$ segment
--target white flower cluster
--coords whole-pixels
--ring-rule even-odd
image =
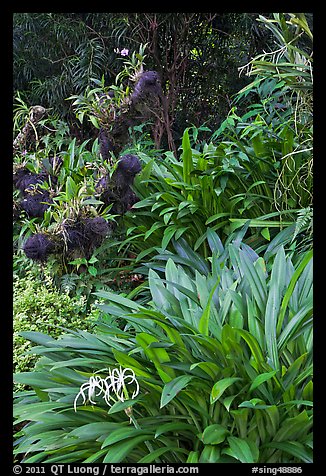
[[[122,369],[120,365],[121,368],[109,369],[109,375],[105,378],[95,375],[90,377],[88,381],[81,385],[79,393],[76,396],[74,402],[74,410],[77,411],[77,402],[79,397],[81,396],[83,400],[84,405],[87,399],[91,404],[96,405],[94,398],[103,395],[103,397],[108,406],[112,406],[117,400],[124,401],[129,398],[133,399],[139,394],[139,385],[133,370],[129,368]],[[126,385],[134,384],[135,388],[132,394],[130,398]]]
[[[121,55],[122,56],[128,56],[129,54],[129,50],[125,48],[123,48],[120,52],[119,48],[115,48],[114,51],[116,53]]]

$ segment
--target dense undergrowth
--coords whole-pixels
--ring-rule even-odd
[[[299,48],[300,35],[312,35],[302,14],[290,14],[289,18],[276,13],[273,21],[262,20],[279,41],[274,53],[261,55],[247,65],[247,73],[256,79],[238,93],[227,117],[214,132],[203,126],[186,128],[177,153],[156,149],[143,124],[128,128],[129,139],[119,155],[103,160],[100,140],[77,142],[58,118],[45,118],[37,127],[43,128],[34,147],[15,152],[14,199],[14,310],[16,383],[15,402],[15,460],[27,463],[50,462],[198,463],[209,462],[312,463],[312,310],[313,199],[312,182],[312,53]],[[100,80],[96,88],[75,99],[76,115],[101,122],[101,115],[95,115],[97,93],[109,94]],[[18,131],[25,107],[19,97],[15,117]],[[253,98],[245,114],[238,116],[236,106]],[[115,89],[116,101],[129,96],[122,84]]]

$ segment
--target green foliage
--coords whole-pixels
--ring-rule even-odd
[[[265,52],[255,57],[250,63],[251,68],[248,75],[257,75],[257,81],[262,78],[271,77],[284,81],[288,87],[300,95],[305,95],[312,92],[313,83],[312,80],[312,69],[313,55],[312,51],[313,35],[304,13],[275,13],[272,18],[266,18],[260,14],[258,19],[267,28],[272,32],[274,40],[278,48],[274,51],[267,53]]]
[[[15,13],[14,18],[14,55],[15,89],[24,92],[31,105],[40,103],[47,107],[51,107],[63,117],[68,115],[69,111],[65,98],[77,91],[81,91],[89,85],[91,77],[100,77],[103,71],[111,65],[116,55],[106,47],[98,33],[88,26],[83,14],[33,13]]]
[[[175,137],[181,138],[178,154],[155,149],[144,124],[134,127],[127,153],[138,154],[143,170],[133,183],[140,200],[118,222],[115,233],[87,256],[70,255],[68,260],[57,256],[36,268],[18,251],[14,258],[14,298],[15,388],[29,390],[15,393],[15,457],[23,463],[109,462],[114,463],[312,463],[312,407],[313,403],[312,318],[313,303],[312,262],[313,211],[312,200],[312,37],[309,14],[266,14],[253,24],[251,14],[161,14],[53,14],[16,14],[14,37],[17,80],[50,105],[72,93],[80,123],[87,119],[96,127],[108,124],[128,101],[130,85],[122,82],[141,69],[145,51],[138,45],[147,42],[147,66],[160,72],[165,98],[164,124],[156,123],[155,145],[159,144],[165,128],[175,133],[167,142],[171,151]],[[56,184],[45,183],[41,186],[54,192],[53,201],[42,217],[31,219],[15,208],[15,246],[20,250],[23,240],[33,232],[60,233],[61,224],[81,216],[104,216],[107,221],[118,219],[93,195],[99,175],[113,172],[114,166],[100,161],[98,141],[70,139],[67,124],[54,115],[35,125],[36,150],[15,155],[15,166],[26,166],[32,173],[51,169],[50,156],[63,159]],[[236,64],[250,49],[250,57],[257,54],[247,33],[250,26],[269,33],[270,52],[257,55],[242,70],[255,79],[230,100]],[[37,79],[23,53],[24,38],[31,41],[44,30],[49,31],[49,40],[40,50],[43,66]],[[17,94],[14,119],[15,134],[23,128],[30,110],[23,93]],[[132,51],[119,74],[115,70],[115,59],[121,46]],[[223,109],[225,120],[216,125],[216,118]],[[18,190],[13,193],[17,205]]]
[[[256,21],[257,14],[235,13],[185,13],[181,15],[177,13],[85,13],[39,13],[15,13],[13,19],[14,91],[21,91],[29,106],[37,104],[52,108],[71,124],[75,122],[66,98],[72,95],[81,95],[87,87],[91,87],[93,79],[99,80],[104,76],[107,83],[112,85],[119,69],[117,49],[127,48],[137,56],[141,44],[148,42],[149,51],[147,64],[149,69],[155,69],[160,73],[164,89],[169,95],[168,108],[178,140],[188,122],[194,122],[198,125],[208,119],[213,127],[228,112],[230,97],[247,82],[237,76],[237,69],[247,58],[260,51],[259,47],[268,44],[268,36]],[[84,134],[92,134],[92,130],[83,130]]]
[[[274,19],[268,19],[260,15],[259,19],[273,34],[277,49],[270,52],[261,54],[252,59],[242,70],[247,69],[247,76],[255,76],[255,80],[241,90],[238,95],[238,100],[251,93],[258,93],[263,99],[264,110],[268,105],[268,115],[265,115],[264,120],[270,122],[278,121],[281,126],[278,133],[284,140],[281,157],[276,162],[278,176],[274,190],[274,200],[280,210],[293,207],[304,208],[312,206],[313,123],[313,57],[312,42],[313,36],[304,13],[285,13],[274,14]]]
[[[294,222],[296,218],[296,212],[304,206],[310,206],[312,198],[311,187],[312,178],[308,177],[309,183],[305,183],[299,169],[309,161],[310,153],[293,140],[292,130],[287,122],[275,123],[266,121],[262,115],[253,110],[254,115],[249,121],[249,114],[239,118],[234,109],[218,130],[213,134],[211,142],[194,147],[191,143],[190,129],[185,129],[179,161],[170,153],[158,154],[154,159],[143,153],[139,154],[144,163],[143,171],[135,181],[135,191],[142,200],[135,204],[125,221],[129,227],[126,243],[132,243],[135,250],[141,253],[140,258],[152,252],[158,246],[168,247],[173,238],[185,237],[194,250],[199,250],[203,256],[207,255],[208,249],[206,230],[207,225],[212,226],[214,230],[219,230],[223,241],[235,229],[249,220],[250,232],[259,241],[269,241],[279,229]],[[281,201],[279,195],[280,178],[279,169],[281,160],[290,147],[296,148],[296,167],[283,169],[282,178],[292,185],[284,189]]]
[[[24,255],[23,245],[27,238],[36,233],[46,233],[54,237],[62,236],[63,225],[86,216],[94,217],[101,216],[109,223],[115,223],[116,227],[112,235],[107,238],[102,245],[93,250],[90,256],[85,256],[77,253],[74,257],[63,252],[51,255],[43,266],[52,277],[57,289],[72,296],[84,296],[88,309],[94,299],[91,293],[95,290],[108,287],[115,289],[125,288],[124,280],[131,289],[135,286],[128,274],[132,272],[131,263],[135,260],[130,257],[129,249],[125,248],[125,252],[117,254],[117,248],[120,242],[124,237],[124,229],[120,223],[119,216],[110,213],[111,206],[104,206],[96,193],[95,186],[100,177],[105,174],[111,174],[115,168],[100,160],[97,140],[92,142],[88,140],[78,143],[76,138],[61,142],[62,136],[50,131],[47,135],[40,137],[39,145],[34,153],[16,154],[14,161],[16,170],[23,167],[36,174],[46,171],[52,173],[53,169],[48,159],[55,156],[57,160],[62,160],[62,165],[56,169],[55,179],[51,180],[52,175],[41,187],[50,192],[53,199],[42,217],[31,218],[24,210],[18,208],[18,212],[14,217],[14,270],[15,276],[24,277],[28,269],[33,266],[33,262]],[[15,205],[19,207],[21,193],[15,189],[14,194]],[[148,146],[152,145],[151,141]]]
[[[43,172],[50,174],[42,185],[42,189],[50,192],[50,197],[54,201],[48,202],[49,206],[42,217],[30,218],[22,209],[15,220],[14,235],[15,248],[20,249],[23,241],[32,232],[43,230],[54,230],[61,225],[62,221],[66,219],[73,219],[82,213],[98,214],[97,209],[103,203],[89,196],[94,194],[95,177],[100,167],[100,163],[98,151],[98,140],[91,142],[87,140],[79,144],[75,138],[71,140],[66,137],[67,125],[59,120],[58,129],[41,137],[40,142],[34,153],[17,154],[14,159],[14,168],[16,172],[23,167],[36,174]],[[57,165],[55,170],[48,159],[55,156],[56,161],[62,161],[62,165]],[[111,219],[108,215],[108,209],[104,208],[100,214],[106,218]],[[18,202],[20,197],[19,192],[15,189],[14,196]]]
[[[18,277],[14,278],[13,297],[14,337],[13,342],[14,350],[13,363],[15,372],[24,372],[32,370],[36,360],[36,356],[28,352],[31,346],[27,341],[20,336],[21,331],[37,331],[46,333],[52,337],[58,337],[62,332],[62,327],[70,329],[78,328],[88,330],[92,328],[92,322],[98,313],[95,308],[86,317],[86,300],[83,296],[77,297],[71,297],[67,294],[58,292],[51,277],[47,273],[43,274],[43,280],[37,273],[38,270],[33,269],[26,273],[25,277]]]
[[[249,76],[253,75],[257,78],[237,94],[232,108],[227,117],[207,141],[199,141],[199,133],[211,131],[207,126],[186,128],[183,135],[180,157],[176,159],[171,153],[159,154],[155,162],[143,153],[142,157],[146,165],[135,186],[142,200],[134,206],[133,219],[128,221],[129,226],[127,243],[132,242],[141,257],[150,254],[158,246],[168,247],[173,237],[184,236],[193,248],[205,256],[208,251],[206,232],[207,224],[220,232],[222,240],[235,229],[250,220],[249,231],[258,245],[264,238],[268,243],[278,230],[296,221],[302,210],[312,210],[313,200],[313,148],[311,91],[312,59],[311,44],[306,45],[304,50],[299,47],[305,36],[311,41],[311,34],[303,14],[289,14],[290,19],[285,21],[284,14],[275,14],[274,20],[259,17],[273,32],[280,48],[274,56],[265,54],[253,59],[247,66]],[[303,224],[307,246],[311,241],[310,224],[302,219],[297,225],[293,240]],[[255,102],[249,105],[245,113],[239,116],[237,111],[249,96],[255,97]],[[282,62],[283,55],[287,62]]]
[[[129,463],[232,462],[299,463],[312,461],[312,412],[312,261],[310,252],[291,258],[274,238],[273,251],[260,256],[236,235],[224,246],[216,233],[209,229],[210,257],[206,260],[192,252],[189,260],[189,247],[182,240],[175,243],[179,254],[164,253],[166,264],[163,275],[151,269],[149,273],[150,302],[145,305],[111,292],[98,292],[97,296],[105,300],[100,306],[103,313],[96,335],[82,331],[72,331],[55,340],[37,332],[26,332],[22,335],[38,345],[33,350],[42,357],[33,372],[16,374],[15,381],[32,386],[35,392],[18,395],[15,410],[16,423],[30,420],[17,435],[16,453],[25,462],[118,462]],[[96,375],[104,379],[109,371],[119,367],[132,369],[141,388],[137,397],[114,403],[109,409],[103,398],[92,393],[75,402],[80,386]]]
[[[97,87],[88,86],[83,94],[70,96],[67,100],[73,100],[73,106],[75,106],[76,116],[82,124],[85,115],[92,124],[98,129],[102,126],[109,127],[119,114],[119,111],[124,109],[128,104],[130,92],[130,84],[125,80],[136,81],[141,73],[143,72],[144,60],[147,56],[143,54],[147,45],[140,45],[138,54],[134,51],[129,59],[123,60],[123,69],[117,74],[113,85],[105,86],[105,79],[103,74],[101,80],[92,78],[91,80]]]

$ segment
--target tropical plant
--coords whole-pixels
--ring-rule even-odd
[[[141,44],[138,52],[133,51],[129,58],[123,58],[123,69],[116,75],[114,84],[107,86],[105,84],[105,78],[103,74],[100,81],[95,78],[91,78],[90,82],[97,86],[95,87],[88,86],[83,94],[69,96],[68,100],[74,100],[72,104],[75,108],[77,118],[82,124],[85,115],[92,124],[98,129],[102,126],[109,126],[116,117],[120,109],[124,108],[128,102],[130,91],[130,82],[135,81],[143,71],[146,55],[144,54],[146,46]],[[128,56],[129,50],[126,51]]]
[[[265,52],[254,57],[246,67],[248,67],[248,76],[257,75],[256,84],[258,84],[265,78],[278,78],[279,81],[285,81],[288,87],[300,95],[307,95],[311,96],[313,84],[312,73],[313,53],[312,49],[313,39],[313,35],[305,14],[303,13],[274,13],[272,18],[267,18],[259,14],[258,21],[271,31],[274,43],[278,48],[270,52]]]
[[[14,53],[15,89],[22,91],[32,104],[39,103],[52,108],[63,117],[68,117],[69,109],[65,98],[74,92],[80,91],[86,88],[92,77],[100,77],[105,68],[110,67],[116,56],[112,47],[111,52],[104,43],[100,34],[87,25],[83,14],[31,13],[15,13],[14,18],[14,33],[13,37]]]
[[[73,296],[85,296],[88,309],[94,299],[91,293],[95,290],[109,286],[115,290],[125,286],[124,281],[133,289],[137,283],[137,279],[133,280],[132,267],[129,262],[134,261],[126,247],[123,253],[117,253],[118,242],[124,238],[124,229],[119,223],[121,216],[110,211],[113,204],[104,204],[95,187],[103,177],[111,176],[115,168],[104,162],[100,163],[98,141],[87,140],[78,145],[76,138],[69,141],[68,145],[55,140],[52,133],[40,138],[40,143],[35,153],[16,154],[14,168],[14,184],[20,188],[14,190],[14,274],[22,277],[26,274],[26,270],[33,266],[42,272],[45,268],[51,274],[58,289]],[[93,233],[87,240],[83,240],[84,229],[78,228],[77,235],[69,227],[95,219],[102,225],[107,237],[106,241]],[[35,209],[25,207],[30,198]],[[42,243],[46,240],[54,245],[45,248]],[[74,243],[79,246],[69,251]],[[39,199],[35,201],[34,192]],[[36,259],[36,265],[31,259]],[[34,188],[29,192],[30,187]]]
[[[99,311],[93,307],[91,312],[86,318],[86,300],[85,296],[71,297],[66,293],[59,293],[54,284],[53,279],[46,270],[42,271],[44,276],[40,277],[39,270],[35,268],[27,271],[24,277],[15,276],[13,286],[13,363],[15,372],[22,372],[32,370],[37,359],[35,355],[25,353],[31,348],[29,342],[22,338],[19,334],[23,331],[34,331],[45,332],[54,337],[58,337],[62,332],[61,326],[74,329],[75,328],[90,330],[92,326],[91,318],[94,320]]]
[[[17,434],[15,454],[23,463],[50,462],[199,463],[235,462],[292,463],[312,462],[312,251],[298,255],[285,253],[282,236],[274,238],[264,255],[260,256],[241,240],[242,232],[230,238],[224,246],[216,233],[210,228],[207,233],[211,254],[207,260],[197,254],[182,240],[175,243],[177,254],[165,252],[166,266],[149,270],[150,303],[144,305],[116,293],[100,291],[97,296],[107,301],[99,306],[103,312],[96,335],[83,331],[70,331],[57,340],[37,332],[26,332],[22,335],[36,344],[31,351],[42,356],[34,371],[15,375],[16,382],[31,385],[33,392],[18,394],[15,409],[16,424],[25,424]]]
[[[81,94],[91,84],[93,78],[100,80],[104,74],[106,84],[112,84],[119,71],[117,51],[127,50],[137,52],[140,44],[148,44],[148,68],[159,72],[167,100],[168,116],[157,123],[157,138],[164,141],[164,147],[174,150],[173,142],[178,142],[185,127],[192,121],[198,125],[207,119],[214,128],[228,111],[230,96],[246,83],[246,78],[237,78],[237,68],[250,57],[268,46],[269,34],[256,20],[257,14],[251,13],[137,13],[14,13],[13,23],[14,91],[20,91],[30,106],[36,104],[54,108],[55,112],[75,126],[74,114],[66,100],[68,96]],[[83,129],[83,140],[95,134],[92,129]]]
[[[299,204],[299,208],[312,207],[313,130],[313,51],[312,47],[313,35],[305,14],[301,13],[277,13],[268,19],[260,14],[259,19],[272,33],[277,49],[270,52],[265,52],[255,57],[246,65],[239,70],[246,70],[249,77],[254,76],[254,80],[239,92],[238,101],[252,92],[265,96],[264,105],[268,107],[268,115],[263,119],[283,123],[279,133],[284,139],[282,154],[277,163],[277,179],[274,190],[274,196],[275,202],[280,210],[293,207]]]
[[[286,122],[279,123],[267,122],[255,108],[240,118],[234,109],[213,135],[210,142],[198,142],[197,129],[187,128],[184,132],[180,156],[177,160],[171,152],[159,153],[151,157],[144,153],[138,153],[144,164],[142,172],[135,180],[134,187],[137,194],[141,199],[124,219],[128,228],[127,237],[123,245],[131,243],[137,253],[141,253],[140,258],[155,251],[156,246],[168,247],[172,239],[183,236],[195,250],[199,250],[204,257],[209,251],[206,233],[207,224],[220,232],[222,242],[235,229],[250,219],[250,227],[248,233],[255,236],[258,241],[268,241],[282,228],[296,221],[296,214],[300,209],[310,206],[312,198],[311,185],[311,177],[306,179],[310,182],[294,191],[293,184],[299,182],[300,177],[295,170],[290,169],[286,171],[287,180],[292,182],[292,188],[285,191],[284,202],[279,202],[277,194],[279,179],[278,171],[282,158],[290,148],[299,147],[294,141],[291,129]],[[302,149],[300,159],[302,165],[308,158],[309,152]]]

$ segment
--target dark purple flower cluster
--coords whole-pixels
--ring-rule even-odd
[[[30,194],[26,194],[24,199],[23,197],[20,204],[22,209],[27,213],[29,217],[43,217],[45,211],[48,209],[49,205],[52,201],[50,197],[48,192],[46,191],[41,192],[37,191],[35,195]]]
[[[125,154],[118,162],[116,169],[112,175],[111,179],[107,176],[101,177],[97,184],[96,189],[99,194],[100,192],[100,200],[104,202],[106,206],[112,203],[111,213],[115,214],[122,215],[128,211],[138,199],[131,187],[132,187],[135,177],[141,170],[141,164],[139,159],[137,156],[130,154]]]
[[[29,237],[24,244],[23,249],[27,257],[33,260],[38,261],[45,261],[49,254],[50,254],[54,251],[55,247],[54,243],[50,239],[47,235],[41,233],[37,233]]]
[[[27,257],[36,261],[45,261],[50,254],[66,254],[69,258],[76,249],[79,254],[89,259],[96,248],[100,246],[105,238],[110,233],[111,228],[108,222],[102,217],[96,217],[78,220],[68,225],[63,225],[61,234],[53,236],[51,234],[37,233],[28,238],[23,245],[23,249]]]
[[[130,101],[127,108],[118,112],[112,124],[101,127],[99,134],[100,151],[103,160],[108,160],[110,151],[118,155],[128,140],[129,136],[129,128],[140,124],[152,117],[156,117],[162,107],[163,95],[162,87],[159,75],[156,71],[145,71],[139,76],[138,80],[130,97]]]
[[[53,235],[49,233],[38,233],[28,238],[23,247],[26,256],[37,261],[44,261],[49,254],[60,254],[73,259],[77,256],[90,258],[94,250],[102,244],[105,237],[112,232],[114,222],[109,223],[101,216],[89,217],[81,215],[78,219],[61,224],[60,232]],[[138,199],[132,189],[135,176],[141,171],[141,165],[138,157],[131,154],[125,154],[119,161],[111,179],[108,175],[101,178],[98,182],[96,188],[98,195],[105,205],[112,204],[111,213],[121,215],[131,208]],[[25,211],[29,217],[42,217],[52,200],[49,192],[40,186],[46,180],[51,172],[43,171],[38,174],[33,173],[26,169],[20,169],[14,175],[14,185],[21,191],[22,197],[19,207]],[[56,169],[58,165],[49,159],[47,163],[47,170]],[[52,183],[56,181],[51,177]]]
[[[96,217],[94,218],[88,218],[79,221],[75,221],[75,223],[64,226],[64,234],[65,234],[68,251],[71,251],[75,249],[81,250],[85,256],[91,256],[94,249],[98,247],[102,243],[104,238],[110,233],[110,224],[102,217]]]
[[[21,168],[13,174],[13,185],[21,192],[22,198],[20,205],[23,210],[27,213],[29,217],[43,217],[44,213],[48,208],[52,202],[49,192],[40,186],[45,182],[48,181],[51,176],[51,184],[54,185],[57,183],[57,177],[54,175],[58,170],[62,163],[62,159],[54,157],[47,159],[51,170],[49,173],[44,166],[40,173],[34,173],[26,168]]]

